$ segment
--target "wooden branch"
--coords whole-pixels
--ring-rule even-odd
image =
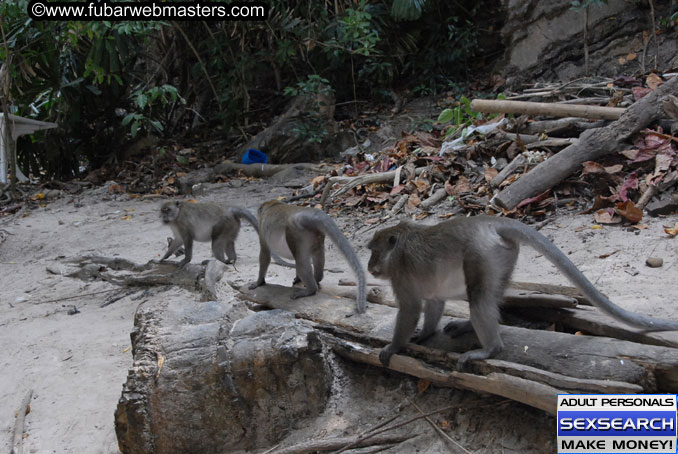
[[[471,109],[475,111],[489,113],[507,113],[537,115],[543,115],[559,117],[570,117],[574,116],[583,118],[594,119],[598,119],[617,120],[625,110],[624,108],[609,107],[585,105],[563,104],[531,102],[518,101],[475,99],[470,104]]]
[[[575,138],[551,138],[531,143],[526,145],[526,148],[529,150],[537,148],[550,147],[556,148],[561,147],[566,147],[573,144],[577,143],[579,139]]]
[[[492,187],[497,187],[512,174],[520,168],[524,167],[527,162],[527,158],[521,152],[489,182]]]
[[[23,454],[23,448],[25,417],[30,411],[30,404],[33,393],[33,390],[29,390],[22,401],[20,406],[16,413],[16,418],[14,428],[13,430],[11,454]]]
[[[396,214],[400,212],[407,203],[409,199],[409,195],[407,194],[402,194],[396,203],[391,210],[391,214],[395,215]]]
[[[522,126],[519,132],[522,134],[533,134],[537,135],[542,134],[552,135],[562,133],[566,131],[580,131],[602,127],[608,124],[608,121],[604,120],[600,120],[595,122],[591,122],[581,118],[574,117],[567,117],[553,120],[546,120],[529,122]]]
[[[557,184],[579,169],[584,161],[595,161],[606,155],[621,149],[625,141],[664,113],[663,107],[665,98],[678,91],[678,77],[674,77],[628,108],[618,120],[603,128],[586,130],[582,134],[578,143],[569,146],[537,166],[494,197],[490,202],[510,211],[514,208],[524,199],[538,195]]]
[[[366,447],[401,443],[415,437],[417,435],[409,434],[390,434],[388,435],[379,435],[372,437],[367,437],[361,441],[356,441],[356,437],[345,437],[322,440],[315,440],[302,443],[295,446],[273,450],[270,454],[311,454],[317,452],[336,451],[349,444],[354,448],[362,448]]]
[[[433,194],[428,198],[422,202],[419,206],[422,210],[427,210],[429,209],[443,200],[448,196],[447,192],[445,188],[440,188]]]
[[[391,171],[378,173],[358,175],[353,177],[341,176],[330,177],[327,182],[322,194],[320,201],[321,206],[324,206],[335,197],[340,195],[359,185],[363,185],[379,183],[387,183],[393,180],[399,173],[399,169]],[[336,183],[345,185],[330,195],[330,191]],[[419,175],[428,167],[420,167],[415,170],[415,175]]]
[[[494,373],[484,376],[440,369],[428,365],[417,359],[401,355],[392,355],[388,369],[414,376],[429,381],[437,386],[459,388],[490,393],[508,398],[543,410],[551,414],[556,414],[556,401],[555,396],[562,391],[543,384],[504,374]],[[379,359],[380,350],[338,339],[328,339],[328,341],[332,346],[334,351],[344,358],[378,367],[383,367]]]

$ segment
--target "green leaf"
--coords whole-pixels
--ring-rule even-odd
[[[442,111],[439,116],[437,120],[440,123],[447,123],[451,122],[454,118],[455,113],[453,109],[451,109],[447,108]]]
[[[131,129],[131,134],[132,138],[135,138],[138,132],[140,125],[139,121],[136,121],[132,124]]]
[[[134,118],[135,117],[135,113],[129,113],[123,118],[122,123],[123,126],[127,126]]]

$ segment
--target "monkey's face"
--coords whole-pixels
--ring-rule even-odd
[[[387,228],[376,233],[372,239],[368,244],[371,254],[368,264],[368,271],[376,278],[389,278],[389,267],[390,257],[398,241],[398,237],[393,228]]]
[[[180,207],[180,202],[176,201],[177,202],[165,202],[162,206],[160,211],[161,219],[164,224],[168,224],[174,222],[178,216]]]

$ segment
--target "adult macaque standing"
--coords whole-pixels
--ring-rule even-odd
[[[678,322],[667,321],[633,313],[614,304],[598,290],[556,246],[535,230],[515,220],[488,216],[452,219],[432,226],[422,226],[407,222],[377,232],[367,247],[372,251],[367,270],[375,276],[390,279],[399,308],[392,341],[380,354],[380,361],[387,366],[392,355],[403,349],[415,330],[423,305],[425,314],[423,329],[412,341],[422,341],[434,333],[442,314],[445,300],[466,296],[470,304],[470,321],[452,321],[443,330],[452,337],[474,330],[482,345],[481,349],[469,351],[461,355],[457,367],[461,371],[468,361],[493,357],[503,349],[499,325],[500,314],[499,307],[515,266],[521,244],[526,244],[545,256],[596,306],[605,313],[631,326],[648,331],[678,330]]]
[[[324,255],[324,239],[326,235],[335,243],[354,271],[358,280],[357,313],[363,313],[366,307],[366,285],[365,272],[351,246],[334,222],[325,212],[316,209],[285,204],[276,200],[263,203],[259,209],[260,263],[258,280],[249,286],[252,289],[265,284],[265,277],[271,258],[271,253],[276,253],[282,257],[295,260],[297,278],[305,285],[304,289],[294,288],[292,299],[315,294],[323,277],[325,256]]]
[[[193,241],[212,243],[212,251],[216,259],[226,264],[235,263],[237,257],[234,244],[239,231],[242,219],[246,220],[258,231],[258,225],[257,220],[252,213],[243,208],[235,207],[223,207],[217,204],[209,203],[194,203],[183,201],[170,201],[163,203],[160,211],[162,222],[170,227],[174,233],[174,237],[161,261],[165,260],[183,245],[185,250],[185,257],[179,264],[180,268],[191,262]],[[279,257],[275,256],[277,262],[287,266],[294,266],[283,261]],[[228,256],[228,261],[224,255]]]

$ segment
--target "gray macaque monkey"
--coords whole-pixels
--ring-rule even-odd
[[[425,316],[423,328],[411,341],[418,342],[423,341],[434,333],[440,320],[446,299],[467,297],[470,307],[470,320],[449,322],[443,330],[452,337],[474,330],[483,348],[466,352],[461,355],[457,365],[458,370],[463,370],[468,361],[491,358],[503,349],[499,326],[500,314],[499,307],[515,266],[521,243],[530,246],[549,260],[601,311],[626,324],[647,331],[678,330],[678,322],[663,320],[633,313],[614,304],[598,290],[556,246],[540,233],[516,220],[487,216],[452,219],[429,227],[406,222],[376,232],[368,247],[371,251],[368,270],[373,276],[390,280],[398,305],[398,309],[392,342],[380,352],[380,361],[387,367],[391,356],[404,348],[415,330],[423,305]]]
[[[223,207],[217,204],[209,203],[193,203],[185,201],[168,201],[163,204],[160,211],[162,222],[173,230],[174,237],[161,261],[165,260],[183,245],[185,250],[185,257],[178,263],[181,268],[191,261],[193,241],[212,243],[212,251],[216,259],[226,264],[234,264],[237,258],[235,247],[235,240],[239,232],[242,218],[247,220],[258,233],[258,223],[253,214],[244,208],[236,207]],[[276,262],[283,265],[293,267],[294,265],[275,256]]]
[[[252,289],[265,284],[265,276],[273,253],[277,253],[282,257],[295,260],[297,276],[294,282],[300,281],[305,285],[306,289],[296,288],[291,298],[299,298],[315,294],[323,277],[325,256],[324,255],[324,241],[326,234],[335,243],[355,273],[358,280],[357,313],[364,313],[366,306],[366,280],[364,270],[351,246],[332,219],[323,211],[311,208],[289,205],[276,200],[263,203],[259,209],[260,267],[257,281],[248,287]]]

